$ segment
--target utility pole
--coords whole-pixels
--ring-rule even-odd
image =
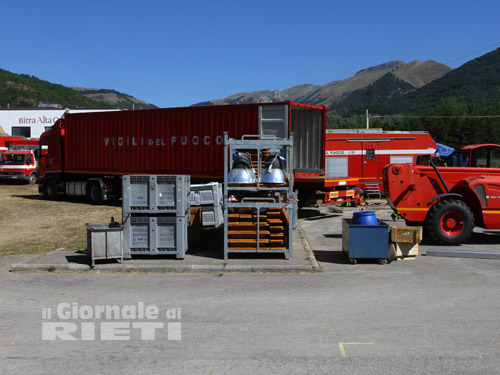
[[[369,113],[367,108],[366,111],[366,129],[369,129]]]

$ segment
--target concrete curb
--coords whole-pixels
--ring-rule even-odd
[[[260,272],[264,273],[273,272],[279,273],[294,272],[316,272],[313,266],[283,265],[189,265],[124,265],[120,264],[106,265],[97,265],[93,268],[87,265],[75,264],[36,264],[16,263],[11,266],[11,272],[34,271],[42,271],[46,272],[55,271],[84,272],[88,271],[109,272],[171,272],[224,273],[241,273]]]
[[[89,265],[75,264],[36,264],[16,263],[11,266],[11,271],[15,272],[18,271],[48,271],[46,272],[55,271],[62,271],[81,272],[88,271],[91,269]]]
[[[309,256],[311,263],[311,267],[313,272],[321,272],[321,269],[315,257],[314,253],[306,236],[299,222],[297,222],[297,228],[296,228],[300,237]]]

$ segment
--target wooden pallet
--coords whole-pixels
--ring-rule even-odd
[[[286,250],[289,236],[288,229],[289,218],[285,208],[269,208],[260,214],[260,220],[257,224],[257,216],[256,209],[250,208],[234,208],[228,216],[228,250],[257,250],[257,242],[259,245],[259,250]],[[257,225],[259,225],[259,234],[257,234]]]

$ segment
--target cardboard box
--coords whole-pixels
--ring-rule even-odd
[[[422,226],[415,227],[411,226],[394,226],[391,230],[391,238],[392,242],[397,243],[417,244],[421,242],[422,238]]]

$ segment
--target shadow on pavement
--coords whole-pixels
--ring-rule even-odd
[[[461,245],[457,245],[456,248],[459,249],[468,245],[500,245],[500,231],[493,231],[485,230],[481,232],[473,232],[471,238],[465,243]],[[425,237],[425,232],[422,240],[421,245],[426,246],[433,246],[437,247],[442,246],[451,246],[449,245],[439,245],[428,238]]]
[[[500,232],[498,231],[486,231],[479,233],[475,232],[473,233],[470,239],[467,243],[462,245],[462,246],[466,246],[468,244],[486,244],[499,245],[500,243]]]
[[[302,209],[298,211],[298,218],[308,220],[308,221],[326,219],[333,218],[337,217],[342,216],[342,213],[335,213],[331,214],[327,213],[323,213],[318,209]]]
[[[345,254],[341,251],[323,251],[315,250],[314,253],[315,257],[318,262],[328,263],[343,264],[349,264],[348,260],[346,258]]]
[[[66,259],[68,263],[73,263],[86,265],[90,265],[90,260],[89,255],[88,257],[85,251],[83,254],[81,254],[75,255],[77,254],[69,255],[65,256]]]
[[[324,234],[325,239],[326,238],[329,238],[342,239],[342,234]]]

